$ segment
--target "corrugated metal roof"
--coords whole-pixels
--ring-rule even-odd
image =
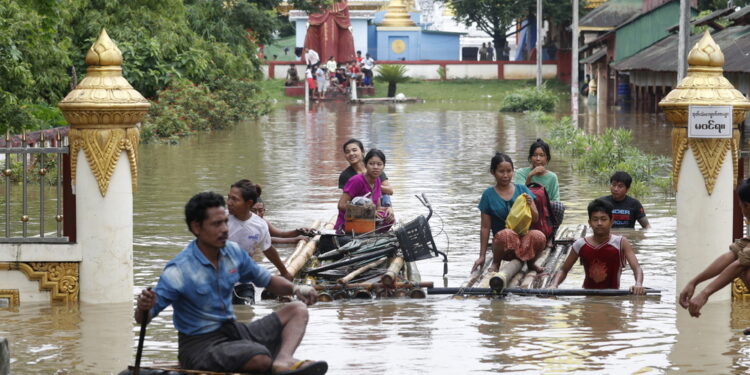
[[[611,0],[598,7],[580,19],[579,23],[579,27],[593,27],[597,28],[606,27],[616,27],[641,11],[643,0]]]
[[[740,20],[746,17],[750,12],[750,6],[747,6],[727,17],[728,21],[729,20],[736,23],[736,21]]]
[[[725,16],[734,12],[734,8],[728,8],[724,9],[717,10],[712,13],[690,22],[690,26],[701,26],[712,23]],[[679,24],[673,26],[668,29],[669,32],[674,32],[679,29]]]
[[[597,61],[606,55],[607,51],[606,52],[606,48],[602,48],[602,49],[589,56],[585,58],[580,60],[581,65],[582,64],[589,64],[593,63]]]
[[[678,35],[672,35],[627,58],[612,64],[615,69],[621,71],[644,70],[670,72],[676,72],[677,68],[676,52],[678,48],[677,43]],[[750,72],[750,24],[741,26],[733,26],[712,34],[712,37],[720,47],[725,59],[724,72]],[[693,46],[701,39],[702,33],[690,36],[689,46]]]

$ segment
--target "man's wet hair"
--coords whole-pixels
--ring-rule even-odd
[[[185,207],[185,218],[188,228],[192,234],[191,223],[196,222],[200,224],[207,218],[207,212],[209,208],[218,207],[226,207],[224,197],[214,192],[203,192],[195,195],[188,201]]]
[[[750,178],[749,178],[742,181],[737,188],[737,193],[741,201],[746,203],[750,203]]]
[[[353,143],[357,144],[360,150],[360,151],[364,152],[364,147],[361,141],[357,139],[353,138],[351,138],[343,144],[342,148],[345,153],[346,151],[347,146]]]
[[[610,185],[614,182],[620,182],[624,184],[627,189],[629,189],[631,185],[632,181],[632,177],[626,172],[622,171],[616,171],[610,178]]]
[[[246,179],[242,179],[232,184],[230,188],[235,188],[239,189],[241,194],[244,201],[250,201],[257,202],[262,192],[261,186],[257,184],[253,184],[250,180]]]
[[[611,220],[612,218],[613,205],[607,201],[599,198],[598,198],[589,203],[587,208],[589,220],[592,216],[594,212],[605,212]]]

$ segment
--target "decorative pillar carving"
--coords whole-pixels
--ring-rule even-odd
[[[80,267],[80,301],[90,303],[107,303],[132,301],[133,277],[133,194],[137,185],[137,159],[139,140],[138,126],[151,104],[122,77],[122,54],[103,29],[96,42],[92,45],[85,58],[88,67],[86,77],[58,105],[71,127],[69,134],[71,178],[76,201],[76,220],[77,242],[83,252]]]
[[[51,302],[77,302],[79,295],[79,264],[74,262],[20,262],[16,263],[0,263],[0,270],[16,270],[22,272],[29,280],[39,282],[39,291],[49,291]],[[16,302],[19,302],[18,292],[16,290]],[[4,294],[1,290],[0,295]]]
[[[75,187],[78,152],[83,150],[89,165],[98,183],[101,195],[105,196],[121,151],[126,151],[130,167],[132,188],[135,192],[137,185],[137,156],[139,140],[139,131],[135,124],[140,123],[151,104],[137,91],[128,82],[122,75],[122,53],[107,35],[106,30],[102,30],[98,40],[92,45],[85,58],[88,67],[86,77],[58,105],[71,127],[69,134],[72,182]]]

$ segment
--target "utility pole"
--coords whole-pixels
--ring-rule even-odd
[[[690,15],[690,7],[689,0],[680,0],[679,28],[678,41],[678,55],[677,78],[675,85],[680,82],[686,76],[687,70],[687,65],[688,43],[690,35],[690,25],[689,21]]]
[[[578,125],[579,103],[579,96],[578,83],[579,79],[578,75],[579,71],[579,53],[578,49],[579,29],[579,0],[572,0],[572,40],[571,85],[571,105],[572,113],[571,115],[573,124],[576,128]]]
[[[537,0],[536,29],[536,66],[537,70],[536,75],[536,88],[540,90],[542,83],[542,18],[542,11],[543,13],[542,4],[542,0]]]

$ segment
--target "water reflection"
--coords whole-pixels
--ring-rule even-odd
[[[344,106],[334,103],[319,103],[307,114],[301,105],[284,106],[258,122],[242,124],[230,130],[192,137],[175,146],[143,145],[140,151],[139,187],[134,200],[135,283],[138,288],[155,284],[164,265],[192,239],[181,216],[184,204],[195,191],[212,190],[225,194],[230,184],[243,177],[262,184],[268,219],[280,228],[296,228],[336,214],[337,176],[346,165],[340,146],[352,136],[361,139],[367,147],[381,147],[389,158],[386,169],[396,193],[392,198],[399,219],[406,221],[427,212],[412,195],[426,192],[437,214],[430,221],[439,248],[449,254],[448,285],[461,285],[478,254],[479,211],[475,208],[483,189],[493,183],[488,162],[496,150],[509,153],[520,166],[525,166],[528,145],[547,130],[516,115],[502,114],[487,105],[424,104],[400,106]],[[312,306],[306,336],[297,354],[302,358],[326,358],[333,373],[390,374],[434,373],[439,374],[488,373],[660,373],[693,370],[711,373],[743,373],[748,367],[746,340],[738,332],[750,323],[740,311],[730,319],[727,303],[706,309],[716,314],[678,324],[679,316],[674,306],[675,232],[674,197],[658,194],[642,200],[654,229],[623,231],[632,242],[643,269],[647,286],[663,290],[661,298],[551,298],[511,297],[505,300],[470,299],[457,301],[442,295],[421,300],[339,301]],[[17,311],[0,311],[0,335],[10,338],[14,373],[59,373],[96,374],[120,372],[134,356],[138,328],[132,322],[132,305],[82,306],[77,310],[67,310],[25,304]],[[549,165],[558,175],[568,224],[586,223],[585,206],[591,199],[608,193],[607,187],[591,183],[572,162],[559,155]],[[645,151],[668,155],[671,129],[653,115],[610,114],[580,126],[596,133],[610,126],[634,129],[634,142]],[[143,361],[175,360],[178,346],[169,308],[148,326]],[[280,305],[264,300],[252,307],[238,307],[238,319],[247,320],[266,315]],[[418,263],[422,278],[441,284],[442,260],[435,258]],[[574,267],[563,287],[580,287],[583,278],[582,267]],[[627,268],[622,276],[623,286],[632,285],[633,274]],[[281,248],[282,258],[292,249]],[[705,352],[702,361],[695,348]]]

